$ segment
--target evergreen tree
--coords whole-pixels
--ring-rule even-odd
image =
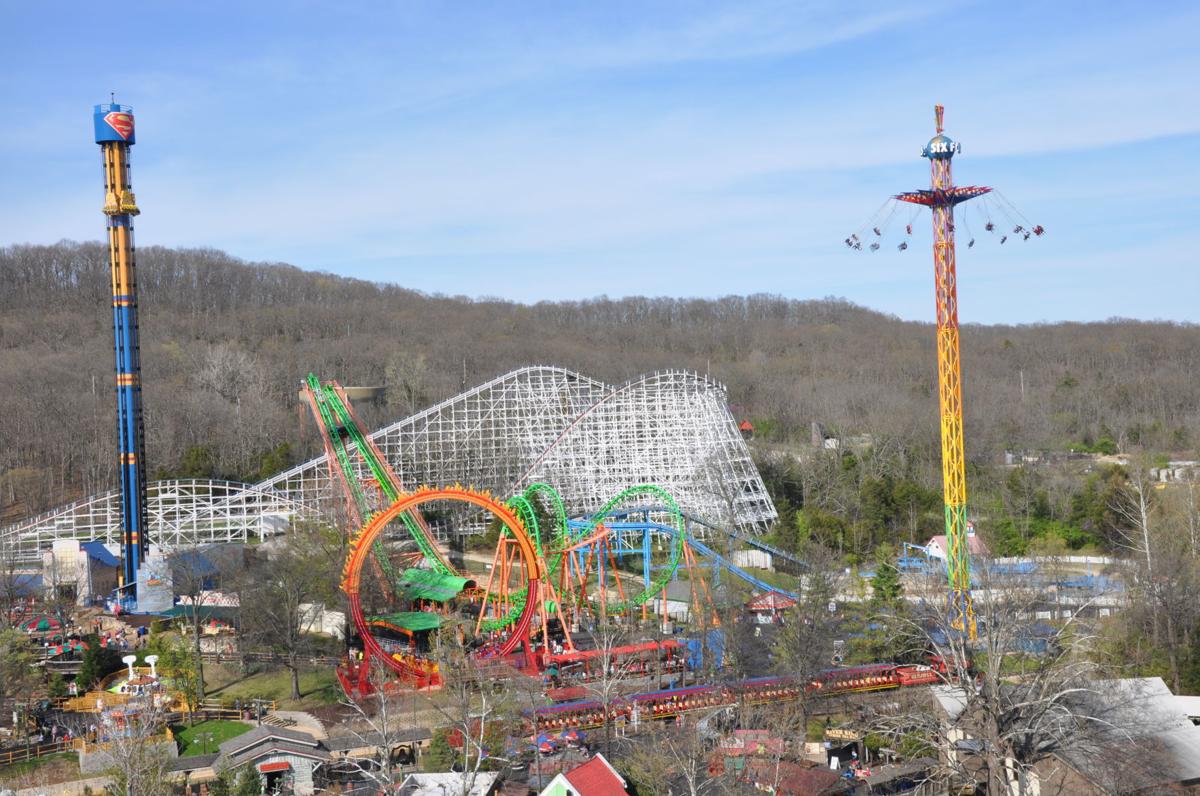
[[[121,657],[117,651],[110,647],[101,647],[99,638],[93,635],[87,638],[88,647],[85,651],[81,663],[81,668],[76,680],[80,685],[81,690],[86,690],[92,687],[104,677],[122,668]]]
[[[894,549],[889,545],[881,545],[876,548],[876,570],[872,582],[873,593],[872,601],[877,607],[896,608],[899,604],[903,588],[900,578],[900,574],[895,562]]]
[[[422,769],[427,772],[445,772],[450,771],[457,757],[449,742],[449,730],[444,728],[436,730],[432,736],[429,747],[422,756],[421,763]]]
[[[209,783],[208,790],[209,796],[260,796],[263,792],[263,786],[259,775],[253,766],[248,765],[237,769],[226,769],[221,772],[217,779]]]
[[[152,635],[144,653],[158,655],[157,671],[169,685],[171,690],[182,694],[187,702],[194,707],[198,703],[200,675],[195,664],[195,659],[187,642],[176,635]]]
[[[49,679],[47,683],[47,695],[52,699],[58,698],[66,696],[68,688],[63,676],[59,672],[54,672]]]
[[[260,796],[263,792],[263,784],[258,773],[253,766],[245,766],[240,772],[236,782],[236,786],[231,793],[231,796]]]
[[[208,796],[232,796],[234,773],[232,770],[226,769],[220,773],[216,779],[208,783]]]
[[[39,671],[34,667],[40,656],[34,649],[29,637],[22,631],[16,629],[0,630],[0,699],[8,700],[28,698],[29,693],[40,679]]]

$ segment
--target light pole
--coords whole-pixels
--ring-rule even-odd
[[[131,684],[135,677],[135,673],[133,665],[137,659],[137,655],[126,655],[120,660],[128,666],[129,677],[129,681]]]

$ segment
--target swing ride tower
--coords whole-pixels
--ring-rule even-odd
[[[970,591],[970,577],[966,514],[966,490],[960,352],[954,233],[954,208],[958,204],[990,192],[991,188],[976,186],[954,187],[952,177],[952,158],[962,148],[943,133],[943,106],[935,107],[936,133],[921,153],[929,159],[931,167],[931,189],[898,194],[896,200],[929,207],[932,212],[940,420],[947,562],[950,593],[949,597],[952,626],[974,638],[976,629]]]
[[[96,143],[101,147],[106,198],[101,211],[106,217],[111,269],[120,476],[122,559],[122,585],[128,597],[136,599],[137,576],[139,567],[145,559],[148,540],[146,533],[146,486],[138,332],[137,291],[133,236],[133,217],[139,214],[131,186],[129,162],[130,147],[135,143],[134,119],[131,107],[115,104],[95,105],[93,118]]]

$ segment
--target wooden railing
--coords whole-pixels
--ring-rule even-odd
[[[286,657],[277,653],[267,652],[247,652],[243,653],[231,652],[202,652],[201,656],[204,661],[220,663],[237,663],[246,662],[282,664],[286,662]],[[299,662],[314,666],[337,666],[343,659],[336,656],[316,656],[299,657]]]
[[[76,738],[71,741],[69,747],[79,753],[93,753],[108,749],[113,745],[113,741],[99,741],[89,742],[82,738]],[[165,727],[163,732],[146,738],[147,743],[175,743],[175,736],[169,727]]]
[[[256,716],[259,704],[261,705],[262,715],[266,715],[277,710],[277,704],[276,700],[252,699],[241,700],[241,710],[237,709],[228,701],[213,699],[206,699],[196,709],[195,716],[205,719],[213,719],[236,720],[242,719],[245,711],[250,711],[252,718]]]
[[[66,699],[61,706],[63,710],[71,712],[97,712],[101,709],[106,709],[116,706],[123,705],[129,701],[130,695],[96,690],[98,691],[90,691],[83,695]]]
[[[68,742],[57,742],[45,744],[41,744],[0,752],[0,768],[17,763],[42,757],[48,755],[77,750],[76,744],[78,739]]]

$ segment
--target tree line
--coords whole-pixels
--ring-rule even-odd
[[[247,263],[215,250],[148,247],[138,251],[143,378],[148,463],[152,476],[201,475],[253,480],[318,450],[317,432],[297,421],[297,386],[308,371],[349,384],[386,386],[385,399],[359,408],[371,426],[395,419],[498,374],[532,363],[561,365],[613,383],[658,368],[686,368],[708,373],[728,386],[735,415],[753,421],[763,443],[806,442],[813,421],[840,435],[867,434],[914,460],[918,483],[936,489],[938,438],[934,336],[931,324],[905,321],[834,298],[795,300],[769,295],[692,299],[633,297],[519,304],[491,298],[434,295],[275,264]],[[964,326],[962,335],[968,457],[978,465],[994,463],[1005,449],[1058,449],[1108,444],[1190,456],[1196,449],[1200,404],[1200,333],[1195,325],[1116,320],[1100,323]],[[6,421],[0,428],[0,514],[5,522],[116,484],[109,264],[102,244],[65,242],[48,246],[18,245],[0,248],[6,290],[0,294],[0,385]]]

